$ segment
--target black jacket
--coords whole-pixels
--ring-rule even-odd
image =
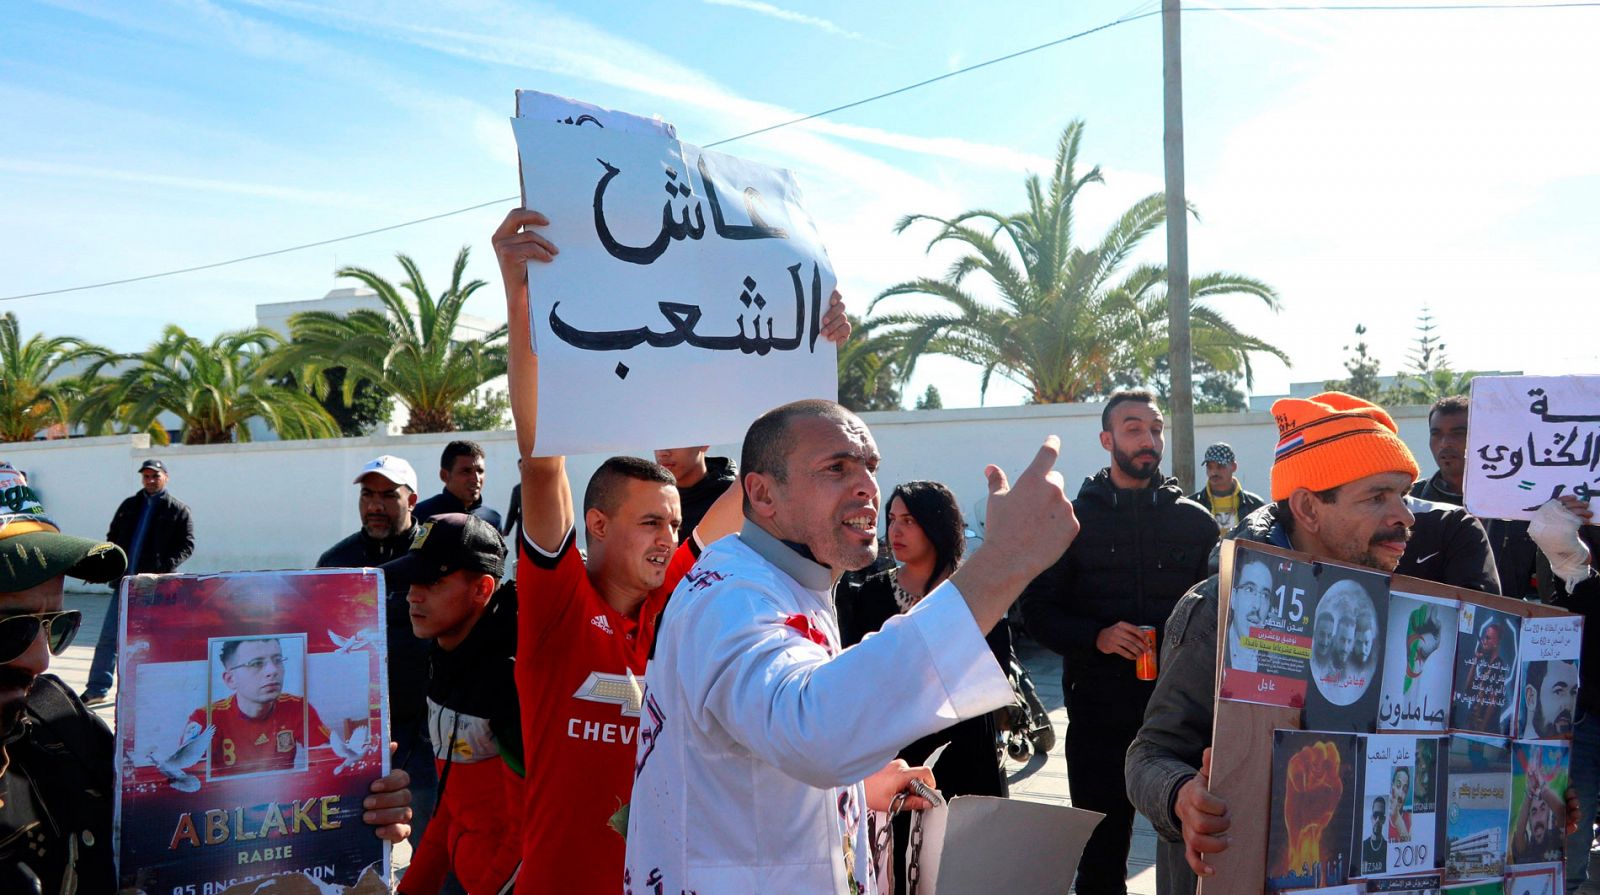
[[[75,891],[84,893],[117,892],[112,849],[112,821],[115,787],[114,735],[103,721],[87,709],[57,677],[46,674],[37,678],[27,700],[27,711],[4,743],[10,764],[0,776],[0,893],[37,892],[30,874],[41,883],[43,892],[69,891],[61,883],[70,863],[77,882]]]
[[[148,573],[164,574],[173,572],[192,555],[194,548],[193,526],[190,511],[186,505],[163,490],[151,499],[142,490],[124,500],[118,507],[109,526],[107,539],[122,548],[129,558],[128,574]],[[148,498],[155,503],[139,556],[134,556],[131,547]]]
[[[469,507],[448,491],[442,491],[438,494],[422,501],[413,508],[413,516],[418,521],[424,521],[438,515],[453,513],[467,513],[489,522],[498,530],[503,531],[503,521],[499,512],[484,505],[481,495],[476,503]]]
[[[713,504],[737,479],[735,464],[727,457],[706,457],[707,472],[700,481],[689,487],[679,489],[682,515],[682,524],[679,534],[680,543],[688,539]]]
[[[1408,496],[1407,503],[1415,517],[1410,540],[1395,573],[1494,594],[1501,594],[1500,578],[1487,534],[1478,519],[1459,506],[1443,503],[1435,503]]]
[[[493,733],[503,759],[518,773],[522,774],[523,756],[519,701],[513,676],[517,639],[517,601],[514,583],[509,581],[497,590],[484,613],[464,640],[453,650],[444,650],[433,642],[429,652],[430,674],[427,697],[435,704],[465,717],[485,719]],[[429,737],[434,743],[451,742],[451,730],[433,729]]]
[[[1240,506],[1236,516],[1228,522],[1227,529],[1232,530],[1246,517],[1265,504],[1264,498],[1243,488],[1236,480],[1235,484],[1239,491]],[[1209,511],[1213,510],[1208,489],[1203,487],[1188,497],[1204,507]],[[1223,520],[1217,520],[1220,526]]]
[[[1538,549],[1528,535],[1528,522],[1524,520],[1481,519],[1497,569],[1501,594],[1517,598],[1528,598],[1538,593],[1537,574]],[[1436,503],[1464,505],[1463,495],[1449,490],[1439,472],[1432,476],[1416,483],[1410,492],[1413,497]]]
[[[427,718],[426,691],[428,683],[428,642],[417,638],[412,632],[407,598],[410,583],[386,575],[385,613],[388,648],[389,694],[392,726],[398,731],[417,728]],[[408,551],[416,526],[414,521],[410,529],[382,540],[371,538],[360,530],[339,542],[322,554],[317,563],[317,568],[356,568],[375,567],[400,557]]]
[[[1039,643],[1064,656],[1064,690],[1081,683],[1096,686],[1108,681],[1137,682],[1134,663],[1122,657],[1101,653],[1094,644],[1101,629],[1121,621],[1162,629],[1175,604],[1187,589],[1207,576],[1208,556],[1220,533],[1209,511],[1184,496],[1174,478],[1145,489],[1118,489],[1112,484],[1108,468],[1086,480],[1073,505],[1082,530],[1060,559],[1026,588],[1021,601],[1027,630]]]

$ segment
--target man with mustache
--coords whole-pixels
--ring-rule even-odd
[[[1521,711],[1524,724],[1520,737],[1524,739],[1571,739],[1573,731],[1573,720],[1579,688],[1578,668],[1571,661],[1533,661],[1526,664],[1523,692],[1524,700]]]
[[[1220,534],[1210,511],[1184,496],[1175,479],[1161,475],[1165,420],[1151,391],[1138,390],[1113,393],[1102,410],[1100,441],[1112,463],[1085,482],[1073,504],[1083,532],[1050,568],[1029,585],[1021,602],[1028,631],[1042,644],[1063,656],[1063,690],[1070,722],[1064,743],[1073,805],[1107,814],[1089,840],[1078,869],[1076,888],[1079,895],[1122,895],[1126,892],[1127,858],[1134,816],[1123,779],[1123,755],[1139,729],[1154,682],[1137,679],[1134,663],[1147,647],[1138,628],[1148,626],[1161,630],[1181,594],[1208,574],[1208,556]]]
[[[21,473],[0,462],[0,667],[0,893],[115,892],[118,888],[112,850],[116,759],[113,733],[57,677],[46,673],[52,656],[61,654],[70,644],[81,620],[81,612],[62,609],[66,575],[94,583],[115,582],[126,568],[125,554],[115,545],[63,534],[46,514]],[[373,782],[362,819],[391,843],[406,836],[410,814],[405,772],[396,771]]]
[[[399,744],[394,756],[394,766],[406,770],[412,782],[414,818],[411,845],[418,848],[432,814],[438,785],[432,747],[427,734],[428,644],[413,634],[406,597],[411,582],[398,574],[385,576],[385,619],[391,739]],[[410,462],[396,456],[382,455],[364,464],[352,481],[358,486],[358,512],[362,527],[327,550],[317,561],[317,568],[352,568],[377,567],[406,555],[415,534],[418,502],[418,478]]]
[[[1280,433],[1270,480],[1272,503],[1248,517],[1235,536],[1391,573],[1404,555],[1414,517],[1404,501],[1418,468],[1389,414],[1375,405],[1342,392],[1327,392],[1308,399],[1285,398],[1272,405]],[[1213,716],[1219,580],[1213,575],[1184,595],[1167,622],[1159,675],[1141,727],[1126,755],[1128,796],[1158,832],[1157,891],[1163,895],[1194,892],[1197,874],[1211,875],[1206,856],[1228,848],[1229,805],[1207,790]]]

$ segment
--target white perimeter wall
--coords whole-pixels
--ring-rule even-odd
[[[137,465],[149,456],[163,459],[170,472],[169,491],[191,507],[196,527],[196,551],[183,572],[309,568],[324,549],[358,528],[354,474],[369,460],[383,453],[404,457],[417,469],[423,498],[439,493],[438,458],[445,444],[458,437],[479,441],[487,453],[486,503],[504,513],[515,478],[516,446],[510,431],[306,441],[280,441],[235,445],[150,447],[147,435],[0,444],[0,458],[25,471],[49,512],[69,533],[103,537],[118,502],[138,490]],[[1025,466],[1046,434],[1058,434],[1064,443],[1059,468],[1074,496],[1082,480],[1109,462],[1098,441],[1100,404],[865,413],[884,459],[878,480],[886,493],[898,481],[934,478],[952,487],[969,517],[986,492],[983,467],[995,462],[1013,477]],[[1196,419],[1197,462],[1208,444],[1224,440],[1234,447],[1245,487],[1267,497],[1276,429],[1268,413],[1204,414]],[[1425,476],[1434,469],[1427,447],[1426,406],[1391,409]],[[589,476],[604,456],[569,457],[568,470],[578,500]],[[718,445],[711,453],[738,458],[738,445]],[[631,451],[646,457],[655,445],[640,443]],[[1196,482],[1204,481],[1203,466],[1196,469]]]

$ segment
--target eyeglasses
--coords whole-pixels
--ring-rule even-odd
[[[229,667],[229,671],[241,668],[248,668],[254,672],[260,673],[269,663],[279,668],[285,667],[286,662],[285,658],[281,653],[270,656],[257,658]]]
[[[46,636],[47,646],[51,655],[59,656],[71,643],[81,623],[82,613],[76,609],[53,612],[13,615],[0,619],[0,663],[11,662],[24,654],[43,630]]]

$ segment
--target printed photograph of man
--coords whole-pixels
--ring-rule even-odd
[[[1509,717],[1515,698],[1510,678],[1516,666],[1516,631],[1511,620],[1498,613],[1480,609],[1478,615],[1485,620],[1478,622],[1474,643],[1470,639],[1472,634],[1462,633],[1463,642],[1458,645],[1459,666],[1456,673],[1456,686],[1451,722],[1453,728],[1506,735],[1510,732]]]
[[[1264,561],[1252,559],[1241,566],[1231,591],[1228,651],[1230,668],[1253,672],[1258,671],[1257,652],[1246,644],[1252,629],[1275,628],[1282,629],[1281,621],[1271,615],[1273,580],[1269,565]]]
[[[1514,864],[1536,863],[1562,860],[1565,852],[1567,805],[1557,790],[1565,789],[1566,776],[1559,765],[1546,765],[1545,756],[1556,749],[1518,743],[1513,746],[1513,753],[1519,765],[1515,770],[1521,779],[1520,787],[1514,784],[1514,816],[1511,826],[1510,852],[1509,861]]]
[[[1370,821],[1370,835],[1363,840],[1360,868],[1361,875],[1382,873],[1386,870],[1388,842],[1384,835],[1387,817],[1386,812],[1386,801],[1384,797],[1378,796],[1372,799]]]
[[[1391,842],[1402,843],[1411,841],[1411,826],[1412,812],[1409,807],[1412,772],[1408,766],[1395,767],[1392,773],[1390,801],[1391,810],[1388,828],[1388,838]]]
[[[180,746],[186,745],[212,727],[208,771],[211,778],[306,768],[306,748],[329,745],[330,731],[314,708],[301,696],[285,691],[285,671],[293,663],[298,681],[304,685],[305,635],[287,635],[282,637],[214,639],[211,644],[221,671],[220,680],[229,694],[191,713]]]
[[[1436,810],[1436,800],[1434,779],[1438,753],[1439,739],[1419,739],[1417,743],[1415,787],[1413,797],[1413,811],[1418,812],[1432,812]]]
[[[1520,717],[1521,739],[1571,739],[1579,682],[1577,666],[1572,660],[1528,661],[1524,670],[1523,700]]]

